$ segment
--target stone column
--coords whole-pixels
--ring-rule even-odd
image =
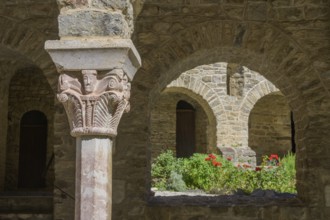
[[[117,127],[123,113],[129,111],[130,82],[133,78],[135,73],[141,64],[140,58],[130,38],[133,31],[133,8],[130,0],[57,0],[60,10],[60,14],[58,18],[60,41],[47,41],[45,46],[56,66],[59,73],[59,87],[58,100],[63,103],[69,120],[72,136],[77,137],[76,174],[75,219],[94,220],[111,220],[112,152],[112,142],[117,133]]]
[[[111,139],[102,137],[78,137],[76,143],[77,143],[76,174],[76,200],[75,219],[111,219],[112,189],[112,143]]]
[[[111,220],[112,170],[112,140],[117,134],[117,128],[123,113],[129,111],[130,83],[140,63],[139,56],[130,40],[116,39],[92,39],[78,40],[69,40],[49,41],[44,45],[55,63],[60,74],[59,78],[57,99],[64,105],[70,125],[71,135],[76,137],[76,184],[75,207],[75,219],[92,220]]]

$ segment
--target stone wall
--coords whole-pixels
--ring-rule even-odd
[[[252,165],[255,161],[254,152],[250,150],[248,143],[248,117],[255,102],[264,96],[272,92],[278,91],[277,88],[260,74],[245,67],[232,63],[216,63],[212,64],[198,66],[181,74],[180,76],[169,84],[166,88],[185,88],[196,94],[200,95],[208,104],[217,121],[217,132],[216,130],[217,147],[226,156],[234,157],[234,161],[239,162],[246,162],[251,161]],[[249,108],[245,107],[247,101],[249,104]]]
[[[75,192],[75,168],[76,148],[75,139],[70,134],[70,129],[66,113],[62,104],[57,101],[55,103],[54,128],[54,137],[55,141],[54,144],[55,164],[54,166],[55,170],[54,193],[54,219],[60,219],[67,220],[74,219],[74,210],[75,204],[74,200]]]
[[[6,167],[5,186],[5,190],[17,190],[18,173],[20,130],[20,122],[23,115],[27,112],[32,110],[36,110],[40,111],[46,115],[48,124],[47,139],[47,157],[45,167],[49,161],[50,165],[51,165],[46,175],[46,188],[51,191],[53,190],[54,174],[54,164],[51,160],[53,152],[54,139],[53,135],[54,107],[54,96],[53,92],[40,69],[33,67],[18,70],[11,80],[9,88],[8,109],[8,127],[7,134]]]
[[[6,68],[2,67],[1,70],[1,74],[0,83],[1,87],[0,92],[0,102],[1,106],[0,111],[0,190],[3,191],[4,189],[5,170],[6,164],[5,166],[6,154],[7,139],[8,111],[8,100],[9,84],[11,76],[10,75],[11,71]]]
[[[305,0],[289,1],[216,1],[212,0],[194,1],[170,1],[148,0],[145,4],[136,22],[134,39],[143,60],[143,66],[135,77],[132,87],[132,111],[122,118],[116,143],[116,151],[114,157],[114,190],[113,219],[246,219],[250,220],[263,219],[328,219],[330,212],[330,190],[329,161],[330,155],[328,148],[330,141],[328,133],[330,124],[329,110],[330,104],[328,91],[330,87],[328,73],[330,67],[328,50],[329,6],[327,1],[309,1]],[[149,115],[153,104],[162,90],[182,73],[197,66],[221,61],[226,62],[238,63],[260,73],[277,86],[286,97],[295,116],[297,127],[297,175],[298,197],[296,201],[284,201],[272,200],[266,203],[264,198],[250,198],[246,200],[232,196],[229,201],[222,198],[212,199],[195,198],[190,204],[187,198],[177,198],[171,201],[164,199],[157,203],[152,201],[149,189],[150,183],[150,139]],[[257,100],[265,94],[259,92],[265,90],[272,92],[267,83],[262,83],[251,90],[250,99],[244,99],[240,107],[242,111],[237,120],[247,122],[250,112]],[[247,138],[248,133],[247,128],[244,132]],[[62,208],[68,214],[70,210]],[[58,219],[64,219],[63,214]]]
[[[233,205],[223,204],[218,206],[208,200],[204,204],[199,198],[191,205],[185,205],[186,198],[176,198],[179,203],[172,206],[170,201],[159,204],[148,202],[140,212],[127,213],[118,204],[115,208],[117,217],[124,219],[136,218],[153,219],[267,219],[327,219],[330,213],[330,179],[328,162],[330,157],[328,149],[330,142],[329,136],[330,124],[329,110],[330,105],[328,92],[330,88],[328,71],[330,67],[328,34],[329,30],[329,5],[328,1],[218,1],[167,1],[151,0],[146,2],[143,9],[136,22],[135,42],[142,57],[143,65],[135,77],[136,91],[140,95],[131,95],[138,99],[136,110],[149,112],[140,103],[153,103],[161,91],[182,73],[201,65],[220,62],[238,63],[260,73],[280,89],[286,98],[295,117],[297,149],[296,153],[298,200],[302,201],[301,205],[280,202],[266,205],[263,198],[255,198],[260,201],[259,205],[249,201],[232,198]],[[267,89],[266,83],[262,83],[250,91],[252,95],[250,99],[243,100],[238,120],[248,122],[249,113],[258,99],[265,95],[258,92]],[[139,126],[137,120],[144,122],[149,119],[132,112],[134,116],[134,125]],[[143,175],[149,172],[148,167],[133,170]],[[137,197],[148,196],[148,192],[141,190]],[[136,146],[144,146],[144,139],[140,138]],[[143,155],[144,150],[134,148],[134,152]],[[144,130],[135,136],[148,137]],[[123,203],[136,207],[138,201]],[[127,134],[126,126],[122,126],[121,135]],[[126,194],[134,190],[127,187]],[[248,138],[248,129],[244,132]],[[144,156],[149,161],[148,153]],[[149,184],[147,180],[141,184]],[[143,98],[143,94],[149,98]]]
[[[291,112],[287,102],[284,96],[274,94],[270,94],[265,96],[258,101],[252,110],[250,114],[249,121],[249,145],[256,153],[257,158],[257,162],[259,165],[262,161],[262,155],[278,154],[281,158],[282,157],[289,152],[291,152],[292,147],[291,138]]]
[[[159,99],[157,103],[154,103],[153,109],[151,113],[150,137],[152,158],[156,157],[162,152],[167,149],[171,149],[175,154],[176,150],[176,110],[177,104],[180,100],[184,100],[193,106],[195,110],[195,153],[203,153],[210,152],[211,148],[214,143],[212,143],[212,138],[209,138],[207,131],[211,129],[208,122],[208,118],[203,108],[197,101],[190,97],[184,94],[180,93],[168,92],[164,92]]]

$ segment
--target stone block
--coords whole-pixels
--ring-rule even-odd
[[[141,60],[139,55],[130,39],[115,39],[111,38],[97,39],[90,39],[82,38],[84,39],[70,40],[46,41],[45,48],[52,58],[59,72],[63,72],[65,70],[71,71],[92,70],[110,70],[116,68],[122,68],[128,76],[129,80],[132,80],[137,70],[141,64]]]
[[[131,31],[123,14],[116,12],[105,11],[93,10],[76,10],[70,11],[60,14],[58,18],[59,26],[59,33],[60,37],[73,36],[79,36],[77,37],[86,36],[98,36],[117,37],[128,38]]]
[[[291,7],[289,8],[278,8],[277,10],[278,14],[278,18],[279,20],[294,21],[303,20],[304,18],[304,8],[302,7]]]
[[[247,16],[249,20],[264,21],[267,19],[267,3],[265,2],[259,2],[257,3],[249,3],[247,12]]]

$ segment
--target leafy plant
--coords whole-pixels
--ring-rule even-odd
[[[170,177],[168,181],[168,184],[166,188],[169,190],[178,191],[180,192],[188,190],[187,189],[187,187],[185,183],[182,178],[182,175],[178,173],[175,171],[171,171]]]
[[[205,154],[199,154],[197,153],[195,154],[189,158],[185,158],[183,161],[183,168],[182,170],[183,178],[188,187],[195,189],[209,190],[212,186],[218,177],[219,173],[218,171],[218,167],[213,165],[212,162],[206,162]],[[213,160],[213,163],[220,163],[215,160]]]
[[[230,194],[238,190],[250,193],[257,189],[268,189],[283,192],[296,193],[295,166],[295,155],[289,152],[284,158],[280,159],[277,155],[265,156],[262,166],[253,168],[248,164],[239,164],[235,167],[230,158],[224,158],[215,154],[204,155],[206,154],[195,154],[189,158],[179,159],[174,157],[173,151],[166,151],[157,158],[152,165],[152,185],[162,190],[184,191],[188,188],[193,189],[200,189],[206,192],[218,192],[222,194]]]
[[[151,168],[152,184],[155,187],[162,190],[166,190],[168,187],[168,183],[171,176],[171,172],[174,171],[178,173],[178,174],[182,174],[181,173],[180,171],[182,166],[181,165],[182,161],[174,156],[174,154],[171,150],[167,150],[159,155],[152,164]]]

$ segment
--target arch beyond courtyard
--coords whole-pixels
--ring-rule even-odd
[[[55,219],[59,220],[86,219],[157,219],[280,219],[325,220],[330,218],[330,74],[330,44],[329,40],[330,8],[329,1],[305,0],[280,1],[182,0],[167,1],[153,0],[92,1],[56,0],[0,1],[0,23],[2,28],[0,42],[0,219]],[[235,155],[235,160],[260,161],[260,154],[269,153],[277,146],[282,153],[295,148],[297,173],[296,177],[297,195],[285,198],[240,196],[195,197],[183,196],[164,197],[152,195],[150,173],[152,160],[166,146],[174,148],[176,144],[176,104],[183,100],[193,107],[195,120],[195,152],[220,152],[224,155]],[[31,155],[44,158],[42,173],[43,183],[36,187],[20,187],[19,180],[23,169],[19,168],[21,151],[20,132],[24,133],[21,121],[24,114],[33,111],[41,112],[47,120],[42,129],[48,134],[40,157],[37,153]]]

